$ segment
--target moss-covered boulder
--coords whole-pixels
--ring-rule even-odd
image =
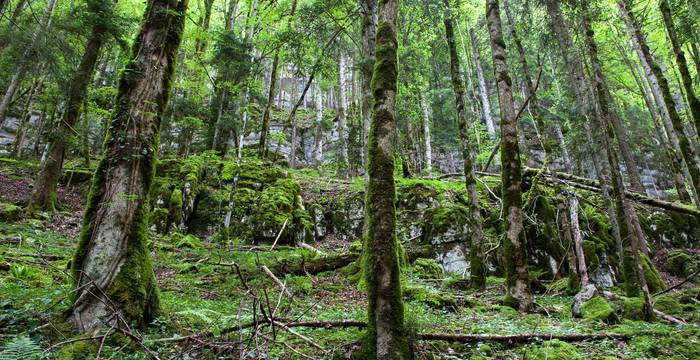
[[[664,313],[671,315],[680,315],[684,310],[677,296],[667,294],[654,298],[654,308]]]
[[[0,202],[0,221],[9,222],[14,222],[19,220],[23,216],[23,212],[21,208],[12,204]]]
[[[581,360],[586,359],[584,355],[576,346],[559,340],[549,340],[551,341],[546,341],[539,345],[533,346],[526,351],[526,358],[530,360]]]
[[[664,263],[664,270],[673,275],[679,277],[685,277],[691,274],[697,270],[697,264],[688,252],[681,250],[675,250],[669,252],[665,262]]]
[[[424,279],[439,279],[443,277],[443,272],[441,267],[435,260],[431,259],[420,258],[416,260],[413,266],[413,273],[418,277]]]
[[[596,296],[591,299],[583,303],[580,308],[581,315],[584,319],[607,322],[616,320],[615,310],[613,308],[608,302],[607,300],[600,296]]]
[[[623,298],[623,299],[620,305],[620,309],[621,317],[625,319],[634,320],[644,320],[644,299],[637,297],[632,298]]]

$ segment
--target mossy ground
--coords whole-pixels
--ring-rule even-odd
[[[700,352],[700,332],[692,321],[700,320],[700,312],[695,305],[670,309],[692,322],[685,327],[628,320],[614,325],[571,318],[571,297],[554,295],[536,296],[542,312],[522,315],[500,304],[504,290],[503,278],[490,278],[485,292],[459,289],[457,281],[425,279],[405,270],[403,284],[413,290],[405,292],[407,321],[412,331],[509,334],[528,333],[608,333],[653,334],[654,343],[641,334],[626,342],[610,340],[578,343],[568,346],[550,342],[513,346],[498,344],[459,345],[442,342],[417,342],[418,358],[433,358],[451,349],[463,359],[474,356],[516,358],[528,354],[529,359],[548,354],[550,359],[575,350],[576,357],[595,358],[613,357],[627,358],[675,356],[680,359]],[[251,313],[240,310],[252,306],[243,285],[229,267],[214,265],[210,262],[239,263],[252,289],[267,289],[270,298],[278,299],[280,289],[268,277],[256,274],[257,264],[272,266],[279,261],[313,255],[303,250],[287,250],[254,252],[216,245],[204,240],[199,247],[179,247],[171,237],[152,236],[152,252],[164,312],[144,334],[147,344],[164,358],[176,357],[191,350],[191,356],[212,356],[212,349],[196,350],[185,344],[148,342],[160,338],[208,332],[218,334],[225,328],[251,320]],[[72,288],[65,268],[74,246],[72,240],[34,224],[25,222],[16,224],[0,223],[0,264],[11,264],[13,270],[0,271],[0,324],[7,340],[25,333],[43,349],[62,340],[55,332],[32,330],[58,318],[68,305],[66,299]],[[366,297],[343,271],[308,276],[289,276],[283,278],[294,298],[293,303],[283,296],[279,310],[287,317],[315,320],[366,319]],[[341,355],[351,350],[353,343],[361,339],[362,331],[355,329],[315,329],[296,328],[298,332]],[[277,338],[315,357],[330,358],[331,352],[323,353],[294,336],[278,330]],[[273,357],[294,358],[282,344],[265,348]],[[21,247],[9,240],[19,233],[27,240]],[[108,358],[117,348],[107,344],[103,353]],[[134,359],[124,351],[114,357],[118,359]],[[236,341],[239,334],[235,334],[218,340]],[[56,356],[66,351],[58,347],[52,354]],[[49,260],[28,255],[41,254]],[[244,336],[250,336],[250,331],[243,331]],[[199,261],[206,258],[217,261]]]
[[[419,359],[441,358],[448,353],[457,358],[581,358],[604,359],[670,358],[693,359],[700,353],[700,308],[697,304],[697,293],[686,289],[656,298],[656,307],[669,314],[687,320],[689,325],[673,326],[661,322],[649,323],[631,319],[624,313],[634,313],[635,300],[610,303],[619,320],[604,322],[573,318],[570,309],[573,297],[560,295],[561,282],[547,283],[546,293],[536,295],[537,312],[523,315],[501,304],[506,285],[503,278],[489,276],[485,292],[468,289],[468,279],[446,274],[439,276],[432,262],[423,260],[404,268],[402,275],[407,326],[412,333],[428,332],[506,334],[541,333],[563,334],[576,333],[627,333],[633,336],[628,342],[609,340],[568,344],[535,341],[530,344],[512,345],[492,343],[458,344],[419,341],[414,345]],[[317,256],[311,251],[280,246],[272,252],[265,244],[254,251],[237,241],[223,242],[215,237],[206,238],[172,234],[167,236],[150,233],[149,246],[161,296],[162,313],[143,334],[147,346],[162,358],[217,358],[215,346],[196,346],[197,342],[158,342],[154,340],[194,334],[212,333],[204,342],[235,345],[242,335],[249,347],[250,330],[221,335],[226,328],[252,320],[252,299],[246,295],[247,288],[266,293],[273,304],[280,298],[280,287],[259,269],[263,264],[271,268],[281,262],[297,262]],[[0,222],[0,351],[23,334],[42,350],[74,336],[61,321],[61,315],[68,308],[72,289],[68,263],[75,248],[75,239],[46,228],[40,221],[25,219],[14,222]],[[367,304],[362,282],[357,282],[357,264],[353,263],[344,269],[313,275],[280,276],[292,295],[292,299],[282,295],[278,314],[289,319],[312,320],[366,320]],[[259,348],[270,358],[289,359],[297,357],[282,342],[310,356],[321,358],[343,357],[358,347],[364,331],[354,328],[317,329],[295,328],[297,332],[312,339],[328,351],[324,352],[278,328],[276,334],[278,343],[267,342]],[[332,194],[359,190],[361,181],[339,182],[320,177],[308,171],[295,171],[292,176],[302,184],[301,192],[307,195],[314,192]],[[101,357],[119,359],[149,358],[141,348],[133,343],[117,354],[119,340],[106,342]],[[423,183],[437,189],[436,198],[441,201],[464,193],[462,181],[428,181]],[[53,358],[77,356],[89,347],[65,345],[53,348],[47,355]],[[348,242],[320,242],[313,245],[330,253],[359,247]],[[417,180],[398,180],[398,188],[416,186]],[[246,281],[244,285],[238,276],[232,263],[237,263]],[[481,187],[480,194],[489,192]]]

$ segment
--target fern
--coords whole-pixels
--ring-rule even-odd
[[[0,352],[0,360],[32,360],[41,358],[42,352],[40,348],[36,342],[25,335],[21,335],[14,338],[7,342]]]

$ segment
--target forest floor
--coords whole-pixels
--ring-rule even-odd
[[[366,297],[354,263],[340,270],[298,276],[277,274],[285,289],[263,270],[263,265],[276,271],[282,263],[322,257],[311,250],[286,247],[223,245],[185,235],[155,236],[151,240],[154,267],[160,290],[162,315],[148,328],[127,341],[128,345],[109,340],[90,358],[143,359],[157,356],[162,359],[235,358],[285,359],[308,358],[346,358],[359,348],[363,330],[356,327],[287,327],[280,324],[271,325],[261,320],[272,312],[279,323],[306,321],[330,323],[343,320],[366,321]],[[608,339],[567,343],[556,340],[533,339],[522,343],[478,342],[462,344],[452,342],[419,340],[413,342],[417,357],[423,359],[614,359],[664,358],[679,359],[700,359],[700,307],[694,297],[685,302],[689,289],[680,290],[667,297],[679,300],[669,311],[686,321],[687,325],[672,325],[661,321],[652,323],[625,319],[614,314],[605,320],[573,318],[571,312],[572,297],[564,295],[565,281],[550,282],[536,297],[537,312],[524,315],[501,305],[505,287],[503,278],[490,277],[485,291],[475,291],[464,286],[467,280],[454,276],[445,278],[413,265],[402,273],[407,324],[414,338],[426,333],[481,334],[625,334],[631,337],[625,340]],[[67,205],[66,211],[55,215],[15,221],[0,220],[0,358],[12,352],[54,358],[68,357],[84,351],[83,341],[58,326],[62,315],[69,307],[72,291],[72,281],[67,268],[76,243],[82,205],[71,191],[61,193]],[[0,169],[0,202],[21,204],[29,192],[27,176],[31,169],[4,165]],[[313,245],[328,253],[342,252],[357,245],[337,240]],[[262,322],[256,326],[237,328],[255,320]]]

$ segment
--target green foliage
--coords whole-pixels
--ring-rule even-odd
[[[42,358],[42,351],[37,342],[25,335],[21,335],[12,338],[4,344],[4,346],[0,347],[0,360],[33,360]]]
[[[442,269],[438,263],[433,259],[429,259],[421,258],[416,260],[412,268],[413,274],[422,279],[440,279],[443,277],[443,273]]]

